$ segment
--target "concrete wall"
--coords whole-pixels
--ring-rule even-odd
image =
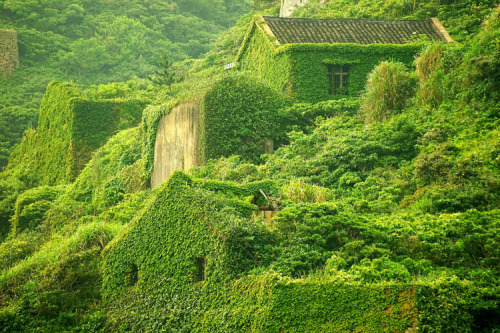
[[[199,104],[193,101],[184,102],[175,107],[170,113],[162,117],[158,126],[154,154],[154,163],[150,186],[155,187],[159,185],[164,181],[176,170],[186,170],[198,164],[199,134],[199,115],[200,111]]]
[[[16,69],[18,65],[18,61],[19,55],[17,39],[17,32],[8,30],[0,30],[0,75],[5,76],[12,73]]]
[[[281,17],[291,17],[291,15],[293,11],[296,7],[304,6],[308,1],[309,0],[281,0],[280,18]]]

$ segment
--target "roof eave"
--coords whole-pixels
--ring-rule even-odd
[[[268,35],[270,37],[274,40],[274,44],[277,45],[281,45],[280,41],[277,38],[261,14],[260,16],[259,16],[261,20],[260,20],[262,27],[262,28]],[[268,37],[268,41],[272,44],[273,44],[269,39]]]
[[[447,44],[453,41],[452,37],[451,37],[438,19],[439,18],[431,18],[431,20],[433,24],[436,29],[441,35]]]
[[[366,44],[350,43],[285,43],[287,44],[282,44],[276,49],[276,53],[282,53],[290,51],[301,52],[308,52],[322,48],[332,48],[332,49],[340,47],[353,47],[361,49],[367,49],[377,47],[386,47],[388,46],[404,48],[417,48],[422,46],[422,44],[416,43],[395,44],[389,43],[385,44],[379,43]]]
[[[274,51],[275,47],[281,45],[265,21],[262,15],[258,15],[254,17],[250,26],[246,33],[241,46],[236,57],[235,62],[239,62],[248,45],[249,40],[252,33],[255,28],[259,29],[266,39],[270,48]],[[270,41],[274,38],[274,42]]]

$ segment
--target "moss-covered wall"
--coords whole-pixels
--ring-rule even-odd
[[[275,90],[282,92],[289,96],[291,92],[291,86],[290,78],[292,66],[292,62],[289,53],[276,53],[275,48],[276,44],[272,37],[267,34],[264,30],[265,23],[260,17],[256,17],[252,22],[251,27],[245,36],[243,44],[238,54],[236,61],[240,69],[243,69],[259,77]]]
[[[285,136],[278,110],[283,107],[285,103],[283,99],[272,87],[247,73],[243,73],[226,77],[214,85],[203,98],[203,106],[201,112],[201,161],[237,154],[257,162],[260,156],[264,152],[264,142],[268,139],[278,142]]]
[[[353,332],[405,332],[408,328],[417,326],[417,310],[415,306],[416,286],[385,283],[381,284],[365,284],[344,282],[336,278],[328,277],[311,277],[303,279],[294,279],[269,272],[259,276],[251,276],[235,281],[232,285],[230,303],[223,309],[214,309],[205,313],[204,322],[205,331],[216,332]]]
[[[78,174],[89,160],[93,151],[105,143],[107,139],[119,130],[135,125],[139,122],[144,108],[148,102],[131,100],[112,100],[92,101],[84,99],[79,88],[70,83],[52,82],[48,86],[41,105],[38,127],[35,134],[30,131],[25,135],[30,135],[30,140],[23,140],[22,144],[14,151],[9,162],[9,168],[21,164],[25,165],[39,175],[41,185],[54,185],[68,183],[75,179]]]
[[[422,47],[414,44],[402,45],[392,45],[374,44],[368,45],[346,44],[295,44],[281,47],[275,52],[289,54],[293,65],[290,79],[292,86],[293,98],[297,101],[315,102],[345,97],[345,95],[330,95],[329,88],[328,65],[348,65],[349,79],[348,97],[359,97],[365,86],[367,75],[379,63],[384,60],[399,61],[411,67],[415,56]]]
[[[368,73],[380,62],[384,60],[399,61],[411,66],[415,56],[423,46],[415,43],[402,45],[382,44],[361,45],[355,44],[291,44],[281,45],[276,42],[274,37],[268,33],[265,23],[261,17],[255,17],[242,45],[236,60],[240,69],[254,73],[260,77],[272,87],[290,97],[296,102],[309,102],[313,103],[330,99],[336,99],[346,97],[358,97],[364,88]],[[329,91],[328,65],[349,65],[349,87],[347,95],[331,95]]]

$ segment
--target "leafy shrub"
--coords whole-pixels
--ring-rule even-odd
[[[38,179],[37,174],[28,169],[13,169],[0,173],[0,240],[9,232],[11,224],[10,220],[15,211],[15,204],[18,196],[26,190],[34,187],[38,185],[39,177]]]
[[[65,190],[65,186],[49,187],[51,186],[44,186],[38,187],[26,191],[19,196],[16,201],[14,214],[11,220],[13,233],[17,234],[26,229],[34,230],[40,223],[46,211],[50,209],[52,201],[53,201]]]
[[[269,177],[267,174],[264,166],[258,166],[254,164],[246,162],[240,155],[233,155],[227,158],[222,157],[217,160],[209,160],[204,166],[194,167],[190,171],[193,176],[197,178],[207,178],[215,180],[229,181],[242,182],[241,183],[262,180]]]
[[[414,94],[416,83],[416,79],[414,74],[407,71],[404,64],[382,61],[368,76],[366,90],[363,96],[363,101],[361,105],[361,110],[363,113],[364,118],[367,122],[382,121],[395,114],[399,113],[407,106],[407,102]]]
[[[309,183],[331,188],[355,186],[355,182],[363,181],[369,171],[381,166],[388,167],[410,158],[416,155],[415,145],[419,132],[414,121],[408,117],[402,115],[386,123],[374,123],[367,126],[358,120],[349,116],[337,117],[324,120],[318,120],[318,127],[310,134],[305,134],[301,132],[293,132],[289,133],[291,144],[278,149],[273,155],[266,156],[268,170],[275,178],[286,179],[299,178]]]
[[[11,237],[0,244],[0,271],[6,270],[17,263],[18,261],[23,259],[30,255],[37,250],[38,250],[42,243],[43,237],[38,233],[30,231],[26,231],[15,237]]]

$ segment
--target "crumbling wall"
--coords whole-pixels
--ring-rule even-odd
[[[154,152],[154,165],[151,180],[151,186],[154,187],[160,184],[165,180],[176,170],[185,170],[198,165],[199,137],[199,116],[200,112],[198,103],[194,101],[190,101],[181,103],[175,107],[167,114],[160,119],[157,130]]]
[[[17,32],[9,30],[0,30],[0,75],[3,76],[10,74],[17,68],[19,60],[18,61],[19,55],[17,40]]]

